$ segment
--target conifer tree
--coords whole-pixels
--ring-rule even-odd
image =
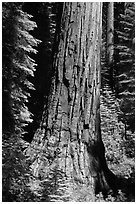
[[[37,25],[37,28],[30,32],[36,38],[40,39],[41,41],[37,48],[38,53],[34,56],[37,64],[37,68],[31,81],[34,85],[35,89],[34,91],[31,91],[31,96],[29,99],[28,105],[29,109],[33,114],[33,122],[28,125],[25,129],[27,133],[24,135],[24,139],[27,141],[31,142],[34,135],[41,122],[42,112],[43,112],[43,108],[47,102],[47,97],[49,93],[52,73],[53,73],[52,67],[53,51],[54,53],[53,48],[56,26],[58,5],[60,3],[50,2],[25,2],[23,5],[23,11],[28,13],[32,15],[33,17],[33,21],[35,21]]]
[[[30,19],[31,16],[21,10],[21,3],[3,3],[3,107],[3,111],[7,111],[11,112],[12,118],[14,122],[13,126],[15,131],[20,131],[23,126],[32,121],[31,117],[31,113],[29,111],[27,107],[28,98],[30,95],[29,90],[34,88],[28,77],[34,76],[34,70],[35,70],[34,66],[36,65],[34,61],[30,56],[31,53],[36,53],[35,47],[37,46],[38,41],[32,37],[28,32],[32,30],[36,27],[36,24],[32,21]],[[3,129],[7,125],[4,121],[8,118],[5,112],[3,112]],[[5,96],[7,92],[8,96],[9,94],[9,99]],[[7,108],[6,106],[7,103]]]
[[[2,43],[3,48],[2,52],[3,62],[2,66],[3,68],[2,72],[3,78],[3,102],[3,156],[3,201],[12,201],[16,200],[18,196],[22,194],[25,186],[27,179],[25,175],[28,169],[26,162],[25,157],[22,152],[22,149],[26,148],[27,144],[21,139],[24,133],[24,128],[28,123],[32,121],[31,114],[29,111],[27,106],[28,98],[30,95],[29,90],[34,88],[32,84],[28,79],[34,75],[35,65],[34,60],[30,56],[31,53],[36,53],[35,47],[36,47],[39,41],[34,38],[28,33],[36,27],[36,25],[34,22],[30,20],[31,16],[26,13],[22,12],[22,3],[4,2],[3,5],[3,39]]]
[[[118,50],[119,55],[118,56],[119,60],[116,65],[119,67],[118,75],[118,79],[119,93],[118,93],[120,100],[120,107],[123,113],[120,116],[121,120],[122,120],[126,127],[126,129],[131,129],[133,133],[135,129],[135,4],[133,3],[124,3],[124,13],[120,15],[119,25],[121,29],[117,29],[116,31],[118,36],[118,45],[117,43],[116,47]]]

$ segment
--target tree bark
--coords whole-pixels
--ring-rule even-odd
[[[107,49],[106,47],[107,55],[107,64],[109,71],[109,79],[112,90],[113,90],[114,86],[114,70],[113,66],[114,64],[114,2],[110,2],[108,3],[107,14]]]
[[[114,51],[114,4],[113,2],[109,2],[108,4],[107,17],[107,52],[108,64],[109,64],[113,63]]]
[[[32,167],[35,176],[39,176],[42,168],[43,168],[46,175],[54,165],[75,182],[88,184],[92,186],[93,192],[103,191],[104,192],[114,185],[115,181],[114,175],[109,171],[106,163],[104,146],[101,138],[100,117],[100,85],[101,81],[100,70],[100,55],[102,28],[102,3],[72,2],[66,2],[63,7],[63,11],[61,23],[61,31],[59,37],[60,42],[59,43],[58,52],[55,57],[54,65],[55,73],[52,83],[51,88],[48,105],[44,111],[40,129],[37,132],[31,145],[32,149],[30,151],[33,161]],[[35,146],[37,149],[37,153],[33,154]]]

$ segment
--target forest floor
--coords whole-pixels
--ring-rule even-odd
[[[113,163],[108,164],[110,170],[116,175],[118,179],[118,183],[119,187],[118,191],[116,195],[111,194],[104,200],[109,202],[113,201],[118,202],[134,202],[135,200],[135,163],[134,159],[125,157],[121,163]]]
[[[117,192],[115,193],[111,191],[108,194],[104,199],[104,197],[102,194],[102,193],[97,194],[95,198],[95,202],[135,202],[135,176],[134,161],[131,159],[127,159],[122,163],[116,164],[112,163],[114,164],[111,163],[108,165],[110,170],[115,174],[118,179],[118,183],[119,187]],[[78,194],[80,195],[77,201],[90,202],[88,201],[91,201],[92,194],[90,197],[90,190],[86,189],[87,190],[83,189],[81,190],[77,190],[79,191]]]
[[[117,192],[109,191],[105,198],[104,197],[102,193],[97,194],[95,198],[95,201],[98,202],[135,202],[135,163],[134,158],[129,158],[126,156],[124,156],[122,160],[123,161],[116,162],[118,163],[114,162],[107,161],[109,169],[114,173],[117,179],[118,188]],[[78,201],[83,202],[87,202],[91,201],[92,194],[91,196],[90,194],[90,189],[85,188],[83,187],[82,189],[78,189],[76,194],[79,195],[77,202]]]

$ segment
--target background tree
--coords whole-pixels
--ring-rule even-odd
[[[135,124],[134,125],[135,101],[135,53],[134,46],[135,32],[134,28],[135,24],[135,7],[134,3],[125,3],[124,6],[124,13],[120,15],[120,21],[119,23],[121,27],[121,30],[117,30],[118,38],[119,42],[118,40],[117,48],[119,52],[119,61],[116,66],[119,66],[118,80],[119,90],[120,106],[123,113],[121,116],[121,118],[124,123],[127,127],[127,129],[131,129],[133,133],[134,132]]]
[[[107,35],[107,40],[105,41],[107,41],[106,45],[107,43],[106,52],[107,52],[106,55],[106,59],[107,65],[109,72],[109,80],[110,86],[112,89],[113,91],[114,83],[114,75],[113,71],[114,63],[114,4],[113,2],[109,2],[107,5],[107,33],[106,37]]]
[[[28,31],[33,30],[36,26],[35,22],[28,20],[31,16],[25,13],[21,9],[22,4],[18,3],[4,3],[3,6],[3,107],[4,105],[3,111],[12,111],[12,117],[14,121],[14,130],[18,133],[23,130],[20,129],[25,126],[31,120],[30,116],[31,114],[28,110],[26,104],[30,95],[29,90],[34,89],[32,83],[28,81],[28,77],[33,76],[34,69],[35,64],[33,59],[30,58],[29,53],[36,53],[36,51],[33,47],[37,46],[38,41],[31,36]],[[10,122],[6,123],[6,116],[5,112],[3,112],[3,129],[9,129],[4,127]],[[6,91],[9,96],[10,100],[6,102],[5,101],[9,98],[5,97],[4,98]],[[7,102],[11,108],[5,108]],[[5,87],[8,86],[8,88]]]
[[[3,28],[3,45],[2,43],[3,48],[2,59],[3,59],[2,68],[2,72],[3,80],[2,78],[3,92],[2,104],[3,106],[3,121],[2,125],[3,133],[3,201],[15,201],[22,190],[18,190],[23,188],[27,178],[25,175],[28,169],[24,155],[21,149],[26,148],[27,144],[22,139],[23,135],[25,131],[24,128],[28,123],[32,121],[31,116],[32,115],[27,106],[28,98],[30,95],[29,90],[34,89],[32,84],[27,77],[33,76],[34,69],[35,64],[33,59],[30,58],[30,53],[36,53],[35,47],[37,46],[38,42],[34,37],[28,33],[36,27],[36,25],[34,22],[30,20],[31,16],[26,13],[22,12],[22,3],[12,3],[5,2],[3,5],[3,20],[2,24]]]
[[[117,76],[116,75],[115,63],[117,62],[115,58],[115,44],[114,39],[115,35],[114,28],[115,23],[114,14],[114,5],[113,1],[108,3],[104,3],[103,6],[103,20],[102,18],[103,25],[102,46],[101,61],[102,67],[101,74],[102,78],[101,91],[101,118],[102,138],[105,146],[106,152],[106,156],[108,163],[114,163],[117,161],[121,162],[122,156],[123,158],[122,149],[122,144],[123,126],[122,122],[119,121],[119,116],[120,112],[119,101],[117,98],[116,81]]]
[[[126,53],[124,50],[127,43],[129,47],[129,37],[126,42],[124,37],[122,37],[126,35],[127,30],[123,20],[123,16],[130,19],[132,15],[132,27],[130,27],[130,31],[134,37],[134,8],[132,13],[126,13],[126,8],[125,3],[114,3],[114,41],[113,70],[113,76],[108,75],[109,69],[107,68],[106,61],[107,61],[105,56],[106,46],[107,39],[105,34],[107,31],[107,3],[104,3],[103,10],[103,31],[103,35],[102,58],[102,73],[101,106],[101,116],[102,138],[105,146],[106,152],[106,158],[110,168],[113,172],[119,176],[124,178],[128,178],[128,182],[124,184],[125,186],[124,192],[129,193],[127,189],[131,189],[134,193],[133,187],[128,187],[128,185],[131,181],[131,179],[133,184],[134,176],[134,133],[131,133],[129,124],[131,118],[131,122],[134,117],[134,88],[132,89],[133,93],[132,92],[133,99],[131,99],[132,97],[128,96],[129,100],[132,100],[132,103],[128,104],[128,108],[132,106],[133,113],[130,108],[129,110],[131,115],[127,126],[122,118],[126,115],[126,110],[124,113],[124,107],[127,102],[121,94],[131,87],[125,82],[126,85],[122,84],[121,87],[122,78],[119,78],[120,74],[124,76],[124,74],[126,67],[126,63],[129,61]],[[126,75],[132,76],[132,82],[134,85],[134,71],[133,72],[130,70],[134,70],[133,62],[134,62],[134,50],[131,45],[132,49],[128,50],[128,52],[132,58],[130,65],[130,69],[129,66]],[[113,85],[113,90],[109,82],[112,77],[113,77],[115,83]],[[123,67],[123,60],[125,56],[125,64]],[[134,128],[134,121],[132,124]],[[124,136],[129,135],[125,138]],[[131,71],[133,73],[130,75]],[[121,100],[122,98],[123,106]],[[134,7],[133,3],[132,7]]]

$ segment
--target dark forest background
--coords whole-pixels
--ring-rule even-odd
[[[30,167],[30,162],[29,158],[25,156],[25,150],[31,142],[35,133],[42,122],[42,117],[43,111],[47,106],[47,101],[50,89],[51,82],[54,71],[52,64],[54,56],[57,51],[58,34],[60,31],[60,22],[63,5],[63,3],[34,2],[28,3],[3,2],[2,5],[2,125],[3,147],[3,201],[19,202],[32,201],[50,201],[48,196],[52,191],[51,180],[47,184],[43,184],[40,178],[33,186],[29,179],[33,177]],[[127,179],[130,185],[118,194],[117,198],[111,196],[107,197],[108,201],[132,201],[133,197],[133,193],[129,192],[129,188],[133,192],[133,186],[135,174],[134,166],[135,150],[135,3],[130,3],[118,2],[114,4],[114,60],[111,67],[108,66],[105,58],[106,38],[106,25],[107,17],[106,10],[108,3],[103,3],[103,24],[102,47],[102,68],[101,79],[102,83],[101,90],[101,122],[102,136],[106,151],[106,158],[110,169],[116,174]],[[102,198],[97,196],[97,201]],[[49,189],[44,191],[45,187]]]

